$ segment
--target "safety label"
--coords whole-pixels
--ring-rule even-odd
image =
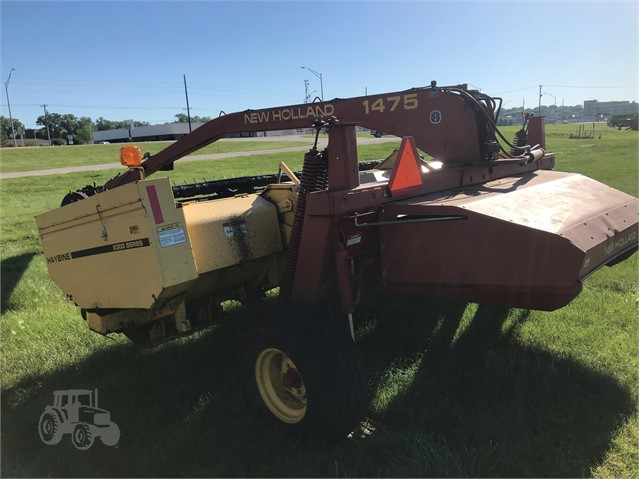
[[[362,239],[362,234],[353,234],[355,235],[350,235],[347,239],[347,247],[355,245],[360,243]]]
[[[236,220],[229,222],[223,223],[223,227],[224,235],[228,238],[240,235],[245,235],[248,233],[248,229],[247,224],[245,220],[239,219],[241,220]]]
[[[167,247],[186,242],[186,236],[184,228],[181,223],[175,223],[171,224],[165,225],[157,227],[158,236],[161,248]]]

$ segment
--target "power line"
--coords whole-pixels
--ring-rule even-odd
[[[498,95],[510,93],[522,91],[538,87],[537,85],[533,85],[533,86],[526,87],[513,90],[506,91],[502,92],[495,93],[495,95]]]
[[[611,89],[633,89],[637,87],[635,86],[596,86],[574,85],[544,85],[546,86],[554,88],[588,88]]]
[[[109,80],[94,80],[82,79],[52,78],[41,77],[37,78],[26,78],[21,78],[21,82],[25,83],[30,82],[35,83],[46,84],[58,82],[71,83],[93,83],[116,84],[133,85],[131,84],[143,85],[147,85],[149,84],[137,81]],[[179,85],[182,83],[178,81],[155,81],[154,79],[153,84],[175,85]]]
[[[47,104],[48,106],[58,108],[75,108],[84,109],[97,108],[112,109],[135,110],[178,110],[182,108],[181,106],[152,107],[140,106],[124,106],[102,105],[78,105],[56,104]],[[15,104],[12,106],[27,107],[41,107],[41,104]],[[7,106],[4,104],[0,104],[1,107]]]
[[[597,86],[575,85],[543,85],[552,88],[586,88],[609,89],[633,89],[636,87],[616,86]],[[531,89],[538,88],[538,85],[534,85],[530,86],[507,91],[499,92],[495,93],[495,95],[507,94]]]

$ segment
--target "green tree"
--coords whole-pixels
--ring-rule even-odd
[[[61,115],[57,113],[48,113],[48,115],[40,115],[37,119],[35,123],[42,126],[46,129],[47,125],[48,125],[51,138],[60,138],[62,134],[62,128],[61,124],[63,120]]]
[[[91,139],[94,126],[93,121],[88,117],[81,117],[79,118],[72,114],[67,114],[49,113],[46,117],[42,114],[36,121],[36,123],[45,127],[45,136],[47,123],[48,124],[52,140],[60,138],[66,143],[70,134],[73,138],[74,144],[79,144],[88,143]]]
[[[114,124],[115,122],[106,119],[102,117],[98,117],[95,123],[95,126],[97,131],[101,131],[113,129],[117,128]]]
[[[191,123],[205,123],[211,120],[211,117],[207,116],[192,116],[191,119]],[[178,123],[188,123],[188,117],[185,113],[179,113],[173,116],[177,117],[176,118]]]
[[[0,144],[3,146],[13,146],[13,132],[11,126],[11,121],[8,117],[0,116]],[[17,139],[19,136],[18,132],[19,128],[24,128],[24,126],[20,120],[13,118],[13,126]]]
[[[80,117],[77,122],[76,127],[74,134],[74,143],[83,144],[88,143],[92,138],[93,126],[93,122],[90,117]]]
[[[128,128],[130,124],[126,121],[116,121],[108,120],[100,116],[95,123],[95,127],[97,131],[112,130],[110,129]],[[149,125],[149,122],[141,121],[133,121],[134,127],[146,126]]]

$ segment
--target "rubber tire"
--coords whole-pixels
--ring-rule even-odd
[[[359,354],[347,328],[338,328],[330,318],[320,316],[298,308],[281,314],[267,326],[256,327],[247,334],[243,343],[242,356],[240,360],[243,389],[250,403],[285,427],[301,432],[305,437],[322,441],[334,441],[348,435],[362,418],[368,404],[367,383]],[[262,399],[256,383],[255,372],[256,361],[260,353],[267,348],[275,348],[285,353],[295,364],[306,386],[307,410],[302,420],[294,424],[289,424],[279,420],[268,408]]]
[[[76,424],[72,432],[72,442],[75,447],[79,450],[86,450],[90,448],[93,444],[95,439],[94,435],[90,427],[87,423],[82,422],[77,424]]]
[[[51,411],[45,411],[40,417],[38,425],[38,432],[41,439],[46,445],[56,445],[61,441],[63,434],[60,421],[57,415]],[[46,433],[43,428],[44,428],[45,420],[51,424],[51,433]]]
[[[374,138],[380,138],[384,135],[382,134],[384,133],[377,131],[374,136],[376,137]]]
[[[120,439],[121,435],[120,429],[117,424],[112,422],[108,428],[100,434],[100,439],[103,444],[107,446],[113,446],[117,445]]]

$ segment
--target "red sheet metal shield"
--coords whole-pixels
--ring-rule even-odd
[[[410,193],[419,190],[423,183],[421,171],[421,164],[415,143],[413,137],[408,136],[403,138],[399,149],[396,163],[391,174],[391,178],[389,184],[389,189],[394,196]]]
[[[468,301],[487,302],[532,309],[552,310],[566,305],[580,292],[582,280],[599,267],[612,263],[637,249],[637,233],[638,211],[636,198],[580,175],[549,171],[538,171],[511,178],[504,178],[481,185],[403,199],[385,205],[380,221],[387,224],[380,227],[380,240],[383,245],[382,260],[387,290],[412,295],[434,295]],[[446,221],[447,217],[460,219]]]

